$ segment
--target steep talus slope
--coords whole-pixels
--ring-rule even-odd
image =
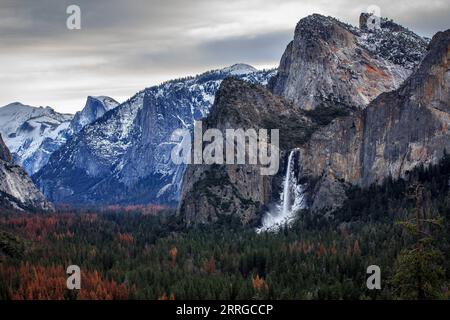
[[[225,216],[233,216],[245,223],[251,222],[256,219],[256,215],[266,204],[271,203],[275,176],[271,175],[261,175],[259,161],[258,164],[230,164],[218,165],[196,164],[188,165],[184,177],[181,198],[178,210],[184,217],[187,224],[205,223],[214,222]],[[296,107],[271,94],[265,87],[251,84],[231,78],[224,80],[217,94],[215,102],[209,115],[203,121],[203,131],[212,128],[220,130],[225,138],[227,129],[280,129],[280,137],[294,136],[299,139],[308,135],[308,129],[311,125],[309,119]],[[289,139],[282,139],[280,147],[285,149]],[[278,127],[281,122],[284,126]],[[231,141],[225,141],[228,145]],[[203,144],[204,149],[207,144]]]
[[[44,197],[35,186],[30,178],[22,168],[12,162],[12,157],[0,134],[0,208],[10,208],[22,210],[53,210],[53,206],[46,201]]]
[[[194,120],[206,117],[214,100],[214,96],[224,78],[231,75],[250,82],[267,83],[274,71],[258,71],[249,65],[239,64],[224,69],[207,72],[198,76],[169,81],[158,86],[147,88],[105,115],[93,124],[87,126],[51,157],[49,163],[33,177],[43,192],[53,201],[79,204],[130,203],[167,203],[174,204],[178,199],[184,166],[175,165],[170,158],[170,152],[175,144],[169,140],[175,129],[187,128],[191,130]]]
[[[313,134],[311,140],[302,148],[301,165],[303,174],[328,180],[332,177],[334,182],[321,190],[320,182],[316,194],[316,199],[321,198],[321,202],[313,201],[313,207],[319,209],[331,205],[336,199],[326,202],[322,201],[321,193],[339,189],[339,180],[366,187],[373,183],[379,183],[389,176],[396,178],[402,177],[410,170],[420,164],[436,163],[442,156],[445,149],[450,150],[450,135],[449,129],[450,119],[450,74],[449,66],[450,58],[450,30],[435,35],[430,44],[430,49],[420,66],[404,83],[398,90],[380,95],[364,110],[352,116],[335,120],[334,122]]]
[[[271,80],[270,85],[272,92],[292,102],[302,109],[309,110],[321,107],[332,107],[363,108],[382,92],[390,91],[397,88],[407,77],[418,62],[415,56],[424,54],[427,42],[416,35],[418,40],[410,44],[414,57],[401,59],[393,53],[400,51],[405,41],[398,40],[405,35],[406,31],[400,30],[395,34],[384,29],[373,31],[360,29],[344,24],[333,18],[314,14],[303,19],[298,23],[295,30],[294,39],[287,47],[282,57],[277,75]],[[389,33],[391,51],[382,50],[381,46],[386,44],[384,40],[388,38]],[[374,41],[379,38],[383,40]]]

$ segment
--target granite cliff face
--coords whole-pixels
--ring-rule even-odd
[[[208,223],[217,221],[221,218],[233,217],[245,224],[255,221],[258,212],[271,202],[274,190],[279,181],[277,175],[262,175],[260,171],[261,164],[250,164],[244,164],[196,164],[188,165],[184,177],[181,196],[178,210],[184,217],[187,224]],[[220,130],[225,138],[227,129],[254,129],[258,132],[260,128],[271,129],[279,129],[281,149],[285,149],[289,142],[289,137],[306,138],[311,121],[300,110],[290,103],[286,103],[281,99],[273,95],[263,86],[250,84],[233,78],[229,78],[224,80],[216,96],[216,100],[209,115],[204,119],[203,130],[214,128]],[[224,141],[224,151],[226,144],[231,141]],[[203,143],[203,149],[208,144]],[[285,125],[280,127],[281,122]]]
[[[46,201],[44,197],[35,186],[30,178],[22,168],[12,162],[12,157],[0,134],[0,208],[9,208],[21,210],[42,210],[44,211],[53,210],[53,206]]]
[[[2,160],[6,162],[11,162],[12,160],[12,156],[9,150],[5,144],[0,134],[0,160]]]
[[[335,120],[329,125],[315,132],[308,143],[301,148],[301,170],[303,174],[313,177],[326,177],[333,176],[335,183],[322,188],[322,192],[341,189],[342,185],[337,181],[344,181],[366,187],[374,183],[381,183],[386,177],[401,178],[417,165],[435,163],[442,158],[445,149],[450,151],[450,30],[436,34],[431,41],[429,51],[418,69],[397,90],[382,94],[363,110],[351,116]],[[329,207],[339,199],[330,199],[333,201],[323,201],[320,190],[321,186],[320,181],[312,206],[318,209]]]
[[[282,57],[277,75],[270,81],[270,87],[273,93],[282,97],[303,109],[309,110],[321,107],[340,107],[361,109],[381,93],[396,89],[407,77],[423,56],[427,44],[425,40],[403,28],[399,28],[395,33],[389,28],[397,25],[393,23],[388,24],[383,20],[382,29],[373,31],[366,28],[360,29],[343,23],[333,18],[314,14],[303,19],[298,23],[295,30],[294,39],[287,47]],[[407,42],[412,56],[402,53]]]

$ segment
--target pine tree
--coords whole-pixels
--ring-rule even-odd
[[[421,300],[441,298],[443,293],[442,289],[445,273],[442,263],[444,258],[442,252],[433,245],[433,237],[430,230],[433,226],[442,227],[442,218],[432,219],[426,218],[424,212],[424,188],[422,184],[417,184],[412,188],[413,193],[412,196],[415,200],[414,218],[408,221],[401,222],[400,225],[410,234],[415,238],[415,243],[413,247],[407,250],[403,250],[396,260],[396,271],[392,281],[396,293],[400,298]]]

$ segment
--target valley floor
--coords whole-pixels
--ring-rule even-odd
[[[415,170],[410,180],[388,181],[383,185],[364,190],[355,188],[348,191],[349,199],[343,208],[332,215],[311,214],[305,210],[298,213],[298,221],[290,228],[286,228],[277,233],[256,233],[253,227],[242,227],[239,222],[224,218],[212,226],[201,226],[185,229],[183,221],[167,208],[144,213],[138,208],[131,210],[116,208],[102,212],[65,212],[50,214],[4,212],[0,213],[0,299],[448,299],[450,272],[450,200],[449,191],[450,161],[447,157],[437,166]],[[416,202],[408,196],[409,190],[418,183],[424,187],[423,230],[426,237],[414,233]],[[81,269],[81,290],[70,291],[66,287],[66,267],[77,264]],[[372,264],[381,268],[381,290],[367,290],[367,268]]]

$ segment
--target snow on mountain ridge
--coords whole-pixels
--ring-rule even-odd
[[[360,14],[360,23],[359,28],[352,27],[352,31],[356,34],[359,44],[371,52],[377,54],[385,59],[403,67],[409,70],[416,68],[426,53],[429,40],[418,35],[406,28],[389,19],[383,17],[379,17],[379,28],[369,28],[367,24],[368,19],[374,15],[367,13]]]
[[[1,125],[0,132],[3,136],[6,144],[12,153],[16,162],[23,167],[28,173],[32,173],[36,171],[40,168],[40,163],[46,160],[51,149],[44,147],[44,144],[48,144],[49,140],[58,140],[58,144],[63,142],[59,140],[59,134],[67,128],[72,118],[72,115],[58,113],[49,107],[34,107],[18,103],[13,103],[0,108],[0,123]]]
[[[85,108],[74,116],[69,114],[60,114],[50,107],[36,107],[25,105],[19,102],[12,103],[0,108],[0,132],[3,136],[6,144],[13,154],[16,163],[22,166],[28,174],[32,175],[46,164],[51,154],[67,141],[70,136],[79,131],[86,125],[94,121],[119,104],[114,99],[105,96],[88,97]]]
[[[113,109],[119,105],[119,103],[113,99],[109,97],[103,96],[88,96],[86,102],[85,107],[80,111],[76,113],[70,125],[70,135],[79,132],[85,125],[89,124],[103,116],[107,112]]]
[[[232,75],[242,75],[252,73],[258,71],[257,69],[250,65],[242,63],[238,63],[233,65],[232,66],[221,69],[222,72],[228,73]]]
[[[46,116],[56,121],[61,122],[70,121],[73,116],[69,114],[60,114],[50,107],[35,107],[23,104],[19,102],[15,102],[4,106],[0,108],[0,122],[2,125],[0,131],[5,137],[15,132],[18,127],[25,122],[31,119],[35,119],[39,117]]]

